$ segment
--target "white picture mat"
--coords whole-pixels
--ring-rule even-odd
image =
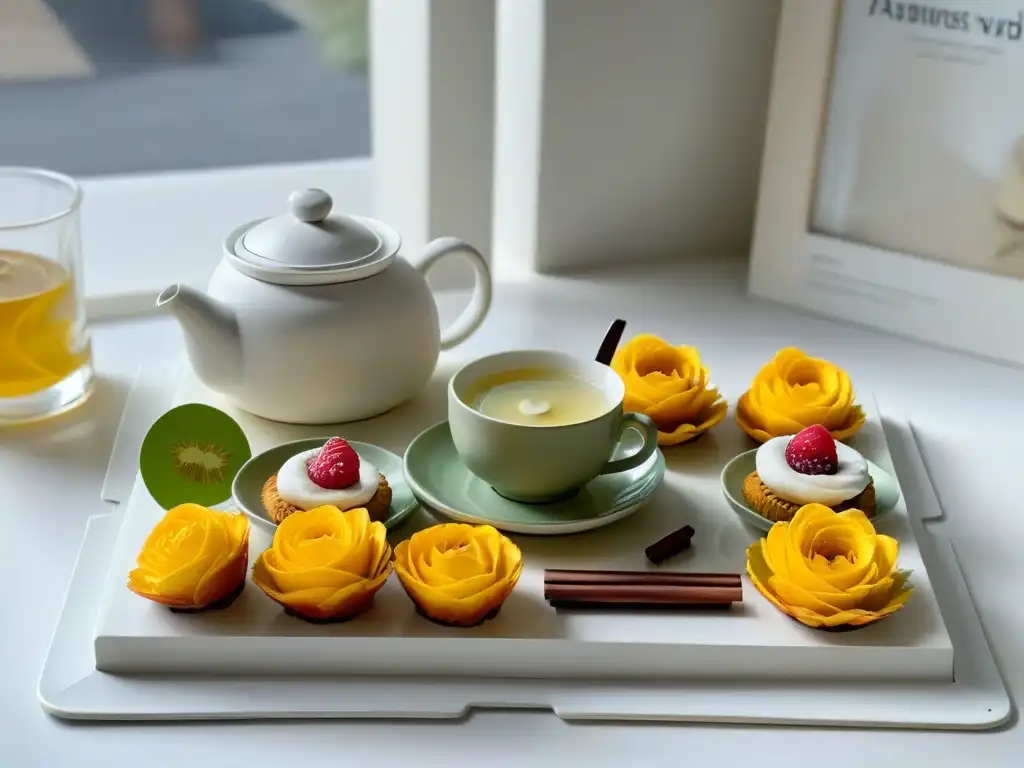
[[[1010,330],[1024,325],[1024,282],[812,232],[810,224],[816,198],[819,161],[824,142],[838,18],[841,4],[838,0],[786,0],[779,30],[749,284],[751,293],[820,314],[870,326],[942,346],[1024,365],[1024,338]]]

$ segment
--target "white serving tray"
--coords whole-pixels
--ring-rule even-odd
[[[372,611],[341,625],[312,625],[290,617],[251,585],[229,609],[197,615],[177,615],[126,590],[124,580],[147,536],[164,513],[137,479],[128,499],[112,555],[96,632],[95,655],[98,670],[121,674],[302,674],[449,675],[530,678],[762,679],[821,680],[853,679],[950,681],[953,675],[953,649],[902,505],[883,528],[901,541],[900,566],[914,571],[915,599],[896,618],[850,633],[828,633],[806,629],[779,612],[744,580],[745,602],[725,612],[555,612],[543,599],[544,568],[594,568],[655,571],[643,555],[647,545],[686,523],[697,529],[693,548],[656,571],[742,572],[746,548],[762,534],[742,526],[723,497],[718,476],[726,460],[750,447],[747,438],[730,419],[706,439],[669,453],[664,483],[643,510],[617,525],[595,532],[554,539],[513,536],[524,552],[525,565],[519,583],[498,617],[472,629],[441,628],[417,615],[397,579],[390,579],[376,597]],[[169,406],[198,401],[223,406],[241,423],[257,452],[278,443],[291,428],[252,417],[224,403],[185,370]],[[377,442],[385,439],[399,452],[424,427],[403,408],[385,417],[339,428],[343,436]],[[892,466],[881,425],[870,398],[865,398],[868,421],[855,439],[859,449],[886,469]],[[391,535],[393,545],[434,520],[421,511]],[[250,562],[271,544],[271,535],[259,529],[250,535]],[[446,412],[423,407],[418,414],[433,424]],[[305,427],[302,432],[323,435],[323,427]]]
[[[190,674],[154,676],[97,673],[93,645],[99,610],[123,514],[120,506],[108,516],[92,518],[40,684],[40,697],[46,710],[61,716],[96,719],[158,719],[296,717],[458,717],[475,707],[524,707],[549,709],[565,719],[626,719],[830,724],[954,728],[984,728],[999,724],[1009,716],[1010,706],[948,540],[929,532],[924,521],[942,516],[909,427],[889,429],[903,490],[914,513],[908,521],[924,558],[955,653],[955,680],[781,680],[733,676],[728,679],[616,680],[574,679],[540,680],[475,677],[306,677],[239,675],[224,677]],[[155,410],[148,412],[134,395],[128,409],[148,424],[170,404],[152,396],[156,389],[139,386],[140,397],[150,399]],[[748,606],[759,606],[765,602],[746,584],[745,596]],[[112,472],[106,487],[109,493],[125,491]]]

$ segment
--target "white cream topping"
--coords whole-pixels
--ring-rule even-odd
[[[278,493],[283,500],[304,510],[309,510],[324,505],[333,505],[343,511],[361,506],[368,502],[377,491],[380,475],[375,466],[360,456],[359,481],[350,487],[339,489],[322,488],[314,483],[308,476],[307,465],[321,450],[317,448],[296,455],[286,461],[278,472],[277,483]]]
[[[870,480],[867,462],[857,451],[837,441],[838,471],[833,475],[806,475],[798,472],[787,464],[785,453],[792,436],[783,436],[770,439],[758,449],[756,455],[756,470],[762,482],[779,497],[797,504],[819,503],[829,506],[838,504],[856,496],[866,488]]]

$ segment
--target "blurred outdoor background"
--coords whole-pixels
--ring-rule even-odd
[[[369,94],[367,80],[367,0],[0,0],[0,165],[35,165],[79,176],[179,170],[370,155]]]

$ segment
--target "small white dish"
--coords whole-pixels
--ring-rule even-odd
[[[767,533],[775,523],[759,514],[748,505],[742,493],[742,484],[745,477],[755,470],[755,460],[757,448],[737,455],[725,465],[721,474],[721,484],[724,496],[737,514],[747,525]],[[868,460],[868,469],[875,486],[876,504],[875,514],[869,517],[873,524],[893,510],[900,498],[900,490],[895,478],[876,464]]]
[[[245,513],[251,522],[273,535],[278,525],[268,517],[262,502],[262,489],[268,478],[277,472],[288,459],[302,452],[323,446],[328,438],[309,438],[281,444],[250,458],[237,473],[232,484],[232,496],[239,510]],[[354,441],[347,441],[360,457],[372,463],[385,477],[392,490],[392,500],[389,515],[383,522],[386,528],[391,529],[400,524],[417,507],[417,501],[404,477],[402,459],[394,453],[375,445]]]

